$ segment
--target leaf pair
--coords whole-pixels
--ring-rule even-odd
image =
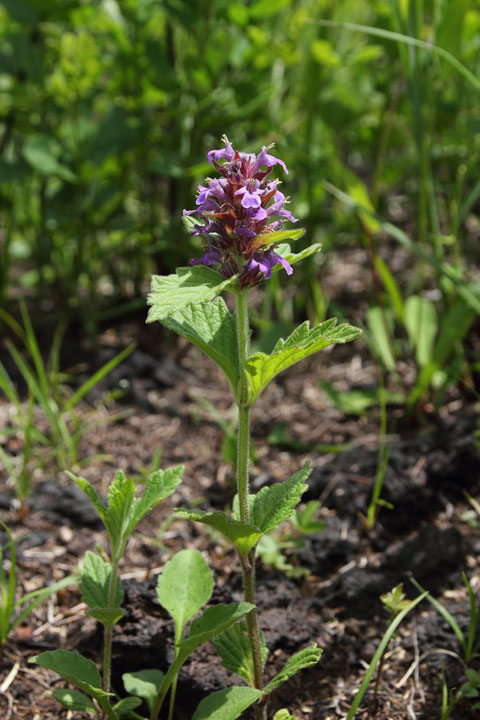
[[[311,472],[308,461],[301,470],[291,476],[287,481],[263,488],[258,494],[249,496],[250,516],[250,522],[240,521],[236,502],[232,518],[221,512],[206,512],[199,510],[190,510],[176,509],[177,517],[200,522],[214,528],[221,533],[231,542],[240,554],[245,557],[262,536],[274,529],[291,516],[303,493],[307,488],[305,481]]]
[[[116,559],[121,557],[128,538],[142,518],[160,502],[171,494],[181,482],[184,466],[177,466],[164,470],[157,470],[148,477],[143,494],[139,498],[135,497],[136,488],[133,479],[127,478],[122,471],[118,471],[108,490],[108,504],[103,502],[93,487],[85,478],[77,477],[71,473],[67,473],[85,493],[94,505],[106,528],[110,538],[112,549],[112,557]]]

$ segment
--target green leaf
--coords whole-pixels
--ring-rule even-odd
[[[71,182],[76,180],[75,176],[69,168],[60,163],[55,156],[61,152],[60,146],[51,137],[44,135],[35,135],[26,139],[23,148],[23,155],[28,164],[43,175],[56,175],[61,178]]]
[[[295,473],[285,482],[262,488],[253,498],[251,509],[251,521],[265,534],[276,528],[293,514],[295,506],[299,503],[302,495],[308,488],[305,482],[311,472],[310,465],[307,461],[301,470]]]
[[[310,329],[308,321],[296,328],[286,340],[280,339],[276,344],[273,350],[269,355],[259,352],[252,355],[245,363],[245,368],[249,382],[251,392],[249,404],[252,405],[271,380],[279,373],[297,362],[330,345],[337,343],[344,343],[357,338],[361,331],[347,324],[336,325],[336,319],[330,319],[311,329]]]
[[[192,304],[175,312],[161,320],[163,325],[185,338],[200,349],[222,368],[235,395],[239,377],[237,338],[235,320],[222,298],[216,298],[212,301],[209,300]]]
[[[419,366],[423,367],[432,359],[434,343],[438,328],[438,322],[437,313],[433,304],[428,299],[417,296],[410,296],[405,303],[405,313],[404,322],[411,342],[415,349],[416,359]]]
[[[320,251],[322,247],[322,243],[315,243],[297,253],[293,253],[289,245],[286,243],[278,246],[275,250],[276,253],[280,255],[292,265]],[[272,268],[272,272],[276,272],[282,269],[282,265],[279,263]]]
[[[104,504],[92,486],[86,479],[77,477],[71,473],[67,473],[85,493],[94,505],[102,520],[109,534],[112,545],[112,552],[117,558],[121,555],[128,538],[140,520],[162,500],[171,494],[181,481],[184,466],[177,466],[164,470],[157,470],[148,477],[143,494],[139,498],[135,497],[135,485],[132,479],[126,477],[122,471],[118,471],[109,487],[108,496],[108,505]]]
[[[249,687],[239,687],[233,686],[213,693],[201,701],[194,714],[192,720],[236,720],[241,714],[246,709],[262,696],[262,691]]]
[[[366,314],[366,320],[373,348],[380,360],[387,369],[394,372],[396,368],[395,360],[393,354],[391,344],[391,339],[389,333],[388,321],[386,313],[379,307],[370,307]]]
[[[137,697],[128,697],[122,699],[116,703],[113,707],[114,711],[119,718],[127,718],[131,717],[131,712],[136,708],[142,703],[141,699]]]
[[[254,686],[255,682],[254,670],[254,666],[250,641],[248,633],[248,626],[244,620],[233,625],[219,635],[213,641],[214,646],[221,658],[222,664],[225,668],[234,672],[241,676],[249,685]],[[264,666],[268,653],[264,643],[263,633],[260,632],[260,640],[262,656],[262,666]]]
[[[123,674],[122,677],[125,689],[129,693],[137,696],[145,700],[151,713],[158,693],[164,679],[164,675],[160,670],[154,669],[147,669],[141,671]]]
[[[321,380],[320,385],[327,395],[330,402],[335,408],[346,414],[361,415],[370,408],[381,404],[381,390],[378,388],[359,389],[342,392],[336,389],[331,383]],[[386,390],[384,392],[384,400],[387,404],[394,405],[403,405],[405,402],[405,396],[403,393]]]
[[[94,662],[74,652],[63,650],[46,651],[30,659],[29,662],[45,667],[52,670],[63,677],[94,698],[100,701],[104,701],[108,696],[114,694],[105,692],[102,688],[101,678],[97,668]]]
[[[67,689],[56,689],[52,691],[53,697],[64,707],[69,710],[87,712],[97,714],[97,709],[91,699],[79,691]]]
[[[85,611],[86,615],[94,618],[101,623],[106,626],[111,627],[121,619],[125,615],[125,611],[121,608],[92,608]]]
[[[157,593],[160,604],[170,613],[174,620],[176,628],[175,637],[181,639],[187,622],[207,603],[211,596],[213,589],[213,576],[201,553],[195,549],[186,549],[177,553],[165,566],[162,573],[158,578]]]
[[[234,278],[226,279],[216,271],[202,265],[197,265],[189,268],[185,267],[177,269],[176,274],[165,276],[152,276],[151,290],[146,302],[151,306],[148,315],[147,322],[161,321],[176,312],[187,307],[196,302],[209,300],[217,296],[225,289],[234,283]]]
[[[257,542],[262,534],[261,529],[250,523],[245,523],[238,520],[229,518],[225,513],[219,511],[211,512],[206,512],[199,510],[192,510],[176,509],[175,513],[178,518],[200,522],[214,528],[225,536],[236,548],[241,554],[245,556]]]
[[[316,664],[319,660],[323,651],[314,642],[314,644],[300,651],[288,659],[282,671],[269,682],[264,689],[264,693],[270,693],[281,685],[291,677],[302,669],[310,667]]]
[[[80,573],[80,579],[79,586],[82,593],[82,600],[92,609],[109,608],[110,604],[109,595],[109,591],[112,569],[111,564],[105,561],[98,555],[90,551],[86,551],[84,558],[83,567]],[[119,578],[117,577],[115,590],[114,605],[119,607],[121,603],[123,595]]]
[[[227,604],[220,604],[207,608],[200,617],[194,620],[191,625],[188,637],[178,645],[179,652],[179,656],[186,658],[198,647],[218,635],[253,610],[255,606],[247,602]]]
[[[304,228],[295,229],[290,227],[290,229],[267,233],[257,237],[254,242],[254,247],[262,247],[270,246],[274,244],[282,242],[287,239],[296,240],[303,236],[306,233]]]
[[[291,715],[288,709],[283,708],[278,710],[275,714],[273,718],[273,720],[295,720],[295,717]]]

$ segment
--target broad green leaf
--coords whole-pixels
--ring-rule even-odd
[[[213,693],[201,701],[194,714],[192,720],[235,720],[240,717],[241,713],[261,697],[262,691],[249,687],[239,687],[233,686]]]
[[[196,648],[215,637],[253,610],[255,606],[247,602],[227,604],[219,604],[208,608],[203,612],[201,616],[194,620],[191,625],[188,637],[179,644],[179,656],[186,659]]]
[[[202,644],[212,639],[249,613],[255,606],[249,603],[244,602],[227,605],[221,604],[209,608],[198,618],[192,622],[188,637],[177,645],[177,654],[164,679],[158,693],[154,706],[154,712],[158,712],[169,689],[188,657]]]
[[[327,395],[330,402],[335,408],[346,414],[361,415],[370,408],[381,404],[381,392],[380,388],[359,389],[342,392],[336,389],[331,383],[321,380],[320,384],[322,388]],[[385,402],[390,405],[403,405],[406,400],[404,393],[385,390],[384,395]]]
[[[163,325],[185,338],[200,349],[222,368],[235,395],[239,377],[237,337],[235,319],[228,309],[222,298],[216,298],[211,301],[197,302],[175,312],[161,320]]]
[[[76,690],[64,689],[56,689],[52,691],[53,697],[64,707],[69,710],[87,712],[97,714],[97,709],[91,699],[82,693]]]
[[[261,529],[250,523],[245,523],[238,520],[229,518],[225,513],[219,511],[211,512],[206,512],[198,510],[190,510],[176,509],[175,514],[179,518],[200,522],[214,528],[225,536],[237,549],[242,555],[246,555],[260,538],[262,534]]]
[[[152,276],[151,291],[146,301],[151,306],[148,315],[147,322],[161,321],[176,312],[187,307],[196,302],[209,300],[215,297],[234,282],[234,278],[226,279],[216,271],[202,265],[178,268],[175,274],[164,276]]]
[[[160,502],[173,493],[181,481],[184,469],[184,465],[180,465],[163,470],[157,470],[150,474],[147,480],[144,491],[140,497],[134,501],[133,514],[129,525],[128,532],[130,534],[141,519],[146,515]]]
[[[254,666],[250,641],[248,633],[248,627],[246,621],[241,621],[236,623],[219,635],[212,641],[222,661],[222,665],[227,669],[235,672],[243,678],[249,685],[254,686],[255,682],[254,671]],[[264,666],[268,653],[264,643],[263,633],[260,633],[260,637],[262,656],[262,666]]]
[[[75,180],[75,176],[69,168],[59,162],[56,156],[61,152],[60,146],[51,137],[44,135],[33,135],[26,140],[23,147],[23,155],[28,164],[43,175],[56,175],[70,182]]]
[[[133,710],[141,705],[142,701],[139,697],[128,697],[122,699],[116,703],[113,707],[114,711],[119,718],[130,718]]]
[[[276,676],[268,683],[264,689],[264,693],[270,693],[281,685],[291,677],[302,669],[310,667],[316,664],[319,660],[323,651],[314,642],[314,644],[300,651],[288,659],[284,667],[277,676]]]
[[[309,462],[306,462],[301,470],[295,473],[286,481],[262,488],[253,498],[251,508],[251,522],[265,534],[274,529],[291,516],[302,495],[308,488],[305,482],[311,472]]]
[[[245,368],[249,382],[251,393],[249,402],[251,406],[271,380],[279,373],[297,362],[330,345],[337,343],[344,343],[357,338],[361,331],[347,324],[336,325],[336,319],[330,319],[311,329],[307,321],[294,330],[286,340],[280,339],[276,344],[273,350],[269,355],[259,352],[252,355],[245,363]]]
[[[376,306],[368,309],[366,316],[367,325],[371,342],[376,353],[383,364],[387,369],[394,372],[396,368],[395,360],[392,352],[391,339],[389,333],[388,320],[385,311],[381,308]]]
[[[160,603],[170,614],[174,620],[176,628],[175,637],[181,639],[183,636],[183,632],[187,623],[210,599],[213,589],[213,580],[212,573],[200,552],[195,549],[186,549],[179,552],[167,563],[158,579],[157,594]]]
[[[47,651],[31,658],[29,662],[45,667],[52,670],[72,683],[95,699],[103,702],[108,696],[114,694],[105,692],[102,688],[101,678],[97,668],[94,662],[76,653],[62,649],[62,650]]]
[[[416,361],[420,367],[424,367],[432,358],[435,339],[438,329],[438,319],[436,310],[432,302],[425,298],[417,296],[410,296],[405,303],[405,311],[404,322],[411,342],[415,349]]]
[[[297,253],[292,252],[290,246],[286,243],[278,246],[275,250],[276,253],[280,255],[292,265],[320,251],[322,247],[322,243],[315,243]],[[272,268],[272,272],[276,272],[282,269],[282,265],[279,263]]]
[[[291,715],[287,708],[283,708],[278,710],[275,714],[273,718],[273,720],[295,720],[295,717]]]
[[[147,669],[141,671],[123,674],[122,677],[125,689],[129,693],[137,696],[145,700],[150,711],[152,711],[156,697],[164,679],[164,675],[160,670],[154,669]]]
[[[88,550],[84,557],[83,567],[80,573],[80,579],[79,586],[82,593],[82,599],[91,609],[108,608],[110,607],[109,593],[112,569],[111,564],[105,561],[98,555]],[[119,578],[117,577],[115,590],[114,603],[116,607],[120,606],[123,595]]]

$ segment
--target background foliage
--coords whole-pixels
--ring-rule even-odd
[[[317,321],[325,318],[327,300],[318,285],[318,265],[341,245],[365,246],[372,273],[372,304],[393,312],[393,322],[404,324],[404,297],[438,289],[436,314],[444,315],[458,297],[457,279],[476,301],[479,289],[471,285],[471,249],[478,236],[478,222],[472,214],[479,194],[480,123],[478,113],[480,88],[442,56],[388,36],[392,31],[440,47],[477,77],[480,73],[480,9],[474,0],[168,0],[1,0],[0,7],[1,52],[0,57],[0,307],[10,307],[19,293],[50,300],[49,308],[81,318],[86,329],[93,330],[101,318],[142,305],[149,272],[168,273],[199,251],[180,224],[182,208],[194,206],[194,189],[209,170],[205,154],[225,132],[238,148],[255,151],[272,141],[291,171],[285,186],[295,201],[291,207],[307,230],[305,243],[323,242],[325,254],[306,263],[293,306],[277,301],[273,285],[273,301],[285,321],[295,312]],[[389,276],[389,252],[394,243],[371,216],[352,207],[351,199],[405,230],[415,269],[399,296]],[[376,346],[383,363],[392,368],[391,357],[379,339]],[[390,345],[392,320],[384,316],[380,323]],[[351,22],[369,27],[361,29],[344,25]],[[370,325],[378,328],[378,318],[373,314]],[[445,263],[452,276],[444,278]],[[418,261],[419,250],[428,256]]]

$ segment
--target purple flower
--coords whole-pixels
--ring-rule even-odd
[[[267,152],[272,146],[264,146],[258,155],[235,151],[227,137],[223,135],[224,149],[208,151],[208,161],[213,164],[220,174],[219,178],[206,180],[205,185],[199,185],[195,210],[184,210],[185,215],[196,213],[199,222],[192,225],[191,234],[201,236],[204,243],[204,252],[200,257],[190,260],[191,264],[217,265],[219,273],[228,278],[238,274],[238,283],[241,288],[251,286],[271,277],[273,267],[280,263],[289,275],[293,272],[290,264],[275,251],[275,241],[268,242],[273,232],[280,231],[285,220],[296,222],[296,218],[284,207],[288,200],[278,188],[278,181],[269,177],[273,167],[278,164],[288,173],[285,163]]]

